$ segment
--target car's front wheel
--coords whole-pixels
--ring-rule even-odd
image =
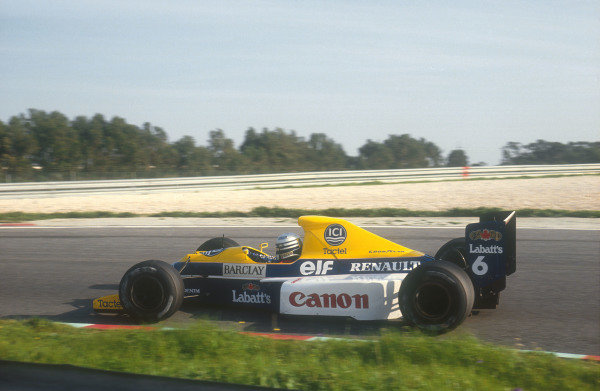
[[[400,309],[405,320],[426,332],[440,333],[452,330],[462,323],[472,310],[474,299],[474,289],[471,281],[465,271],[455,264],[445,261],[435,261],[422,264],[407,275],[402,283],[399,294],[399,301]]]
[[[145,323],[154,323],[170,317],[180,308],[183,301],[184,291],[183,282],[178,272],[169,264],[159,260],[148,260],[137,264],[130,268],[122,277],[119,288],[119,298],[126,312],[136,320]]]

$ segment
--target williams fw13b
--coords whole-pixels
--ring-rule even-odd
[[[304,232],[303,238],[290,232],[277,237],[275,257],[263,252],[268,243],[260,244],[259,249],[239,244],[227,237],[216,237],[205,242],[194,252],[171,264],[156,260],[140,262],[127,270],[120,282],[119,293],[95,299],[92,306],[96,312],[124,312],[138,322],[157,322],[172,316],[186,300],[198,300],[210,304],[242,306],[291,315],[352,317],[358,320],[383,320],[403,317],[406,322],[428,332],[444,332],[459,326],[474,309],[495,309],[499,302],[499,293],[506,288],[506,277],[516,271],[516,212],[498,212],[481,216],[479,222],[467,225],[464,236],[445,243],[434,256],[404,247],[365,230],[343,219],[318,216],[303,216],[297,221]]]

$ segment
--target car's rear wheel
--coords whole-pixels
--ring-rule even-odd
[[[196,251],[209,251],[214,250],[240,246],[237,242],[227,237],[216,237],[206,241],[199,246]]]
[[[402,283],[399,295],[399,304],[402,315],[407,322],[427,332],[440,333],[452,330],[462,323],[472,310],[474,299],[474,289],[471,281],[464,270],[452,263],[445,261],[434,261],[423,264],[408,274]]]
[[[450,262],[456,264],[464,270],[468,269],[467,268],[467,256],[466,241],[464,237],[453,239],[446,243],[439,249],[435,255],[436,260],[442,260]]]
[[[137,321],[145,323],[153,323],[167,318],[174,314],[181,306],[184,294],[184,285],[179,273],[170,265],[162,261],[154,260],[148,260],[137,264],[130,268],[122,277],[119,288],[119,294],[120,300],[127,313]]]

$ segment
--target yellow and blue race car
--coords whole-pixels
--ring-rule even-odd
[[[467,225],[464,237],[451,240],[442,246],[434,256],[410,249],[367,231],[343,219],[318,216],[301,216],[298,221],[304,232],[303,239],[293,234],[282,234],[277,241],[277,257],[264,252],[265,242],[257,248],[239,245],[229,238],[217,237],[206,241],[194,252],[171,264],[156,260],[149,260],[134,265],[122,277],[118,293],[93,300],[93,309],[97,312],[123,312],[142,323],[158,322],[174,314],[185,300],[197,300],[212,304],[241,306],[264,309],[283,314],[295,315],[351,317],[360,320],[376,320],[402,318],[409,323],[429,332],[444,332],[459,326],[474,309],[494,309],[499,301],[499,294],[506,286],[506,277],[516,271],[516,212],[497,212],[480,217],[480,222]]]

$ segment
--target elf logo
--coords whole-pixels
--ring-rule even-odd
[[[300,266],[300,273],[303,275],[323,275],[328,273],[326,272],[333,270],[333,265],[334,261],[325,261],[319,260],[315,262],[311,261],[307,261],[303,262]]]

